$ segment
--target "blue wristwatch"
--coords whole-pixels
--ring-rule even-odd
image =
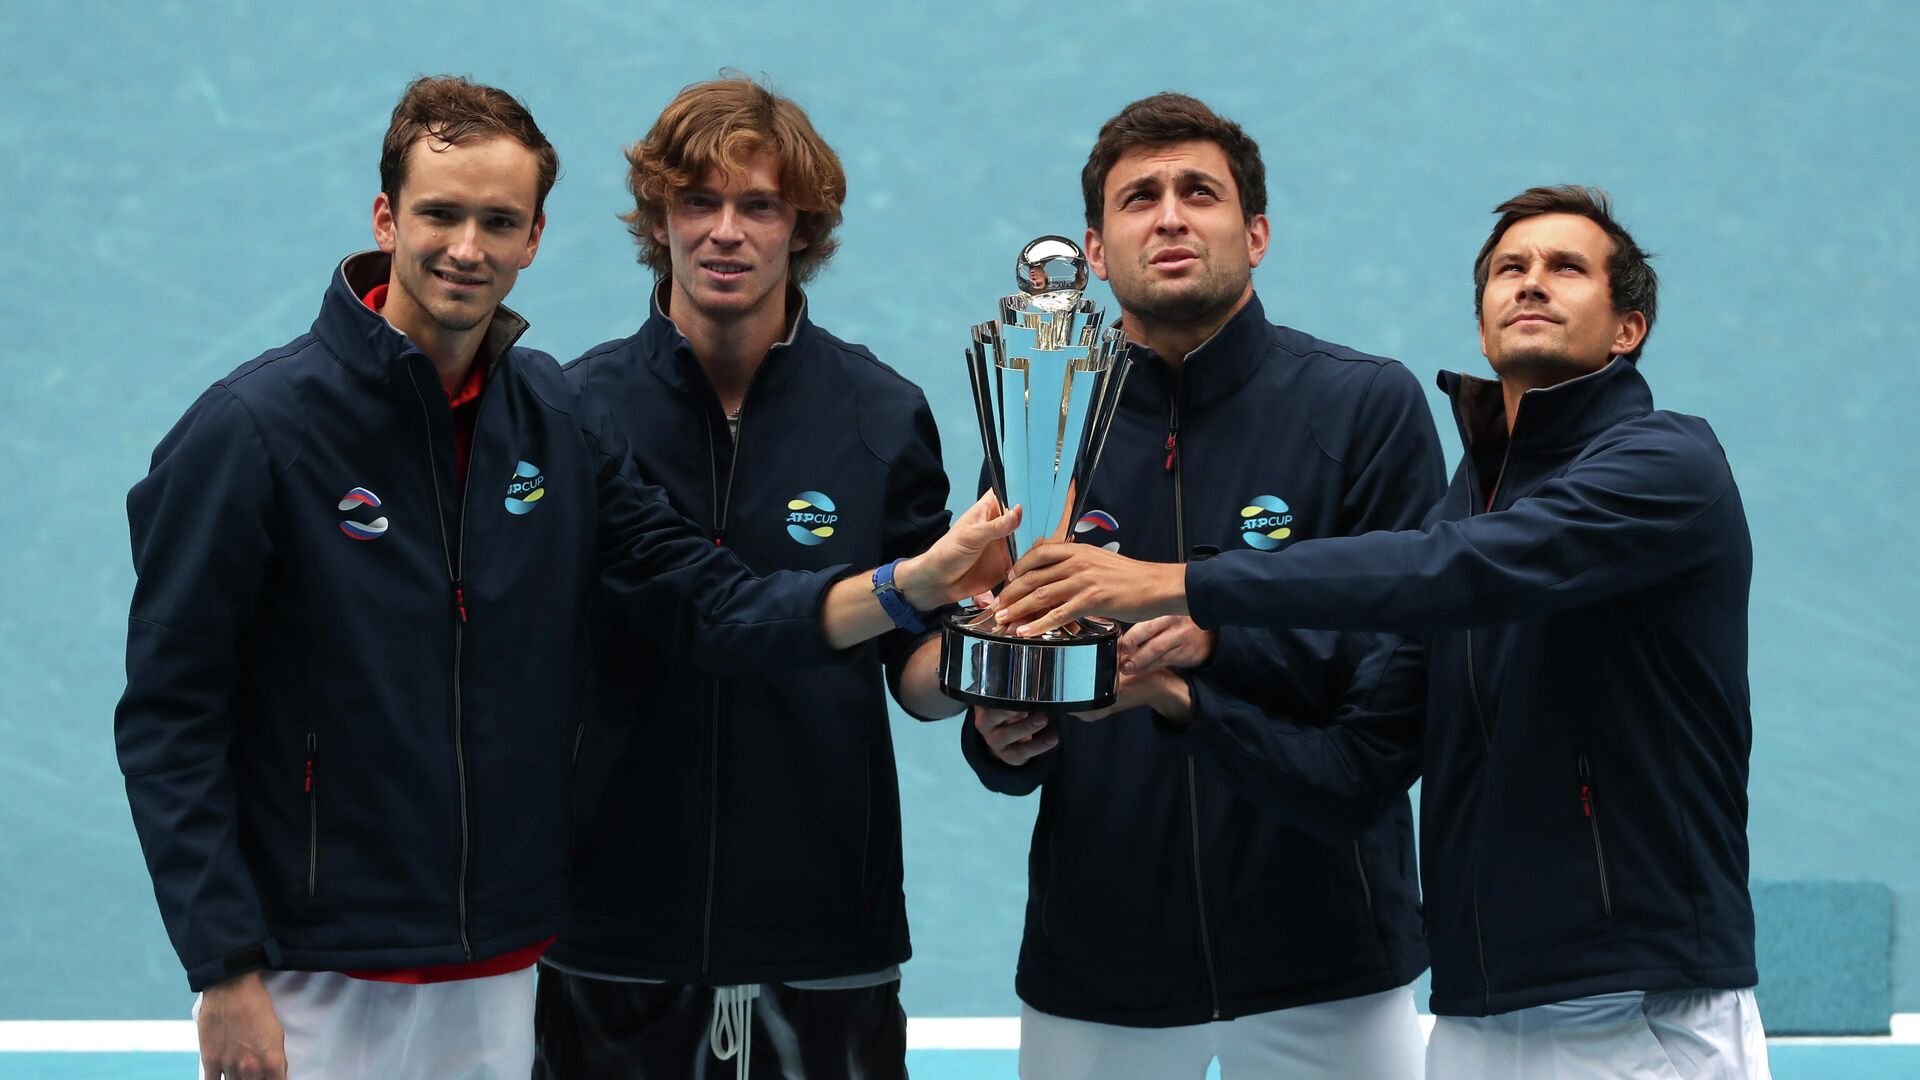
[[[908,603],[895,584],[894,571],[903,558],[877,567],[872,574],[872,592],[895,626],[912,633],[925,633],[928,628],[918,612]]]

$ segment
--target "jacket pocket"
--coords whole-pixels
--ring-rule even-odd
[[[318,849],[317,796],[315,779],[317,755],[317,734],[310,732],[306,735],[306,752],[304,774],[304,785],[307,807],[307,854],[306,895],[309,900],[317,896],[317,863]]]
[[[1357,838],[1352,844],[1353,857],[1366,909],[1370,912],[1374,907],[1374,898],[1364,862],[1360,842]]]
[[[1591,767],[1586,755],[1581,754],[1578,759],[1579,787],[1579,799],[1583,814],[1588,822],[1597,874],[1603,916],[1612,917],[1611,891],[1599,824],[1599,814]]]

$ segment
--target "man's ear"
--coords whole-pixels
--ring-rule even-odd
[[[519,269],[525,269],[532,264],[537,253],[546,220],[546,215],[542,211],[536,217],[531,228],[527,246],[519,263]]]
[[[1268,251],[1270,242],[1270,224],[1265,214],[1256,214],[1248,224],[1248,260],[1250,269],[1258,267]]]
[[[376,195],[373,204],[372,225],[374,239],[379,250],[392,255],[397,249],[395,210],[387,194],[383,191]]]
[[[1109,280],[1107,268],[1104,257],[1104,247],[1098,230],[1090,226],[1085,233],[1083,248],[1090,268],[1096,277],[1103,282]]]

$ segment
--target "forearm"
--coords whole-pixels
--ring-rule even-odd
[[[940,686],[939,676],[940,638],[936,635],[921,641],[899,666],[895,682],[895,697],[902,708],[918,719],[935,720],[954,715],[964,708],[964,704],[945,695]]]
[[[846,649],[893,629],[892,621],[872,592],[871,573],[856,573],[840,579],[829,588],[823,600],[820,620],[822,630],[829,648],[836,650]]]
[[[874,570],[843,577],[829,589],[822,604],[820,620],[823,633],[830,648],[837,650],[848,648],[891,630],[895,624],[873,589]],[[900,560],[894,565],[893,580],[899,599],[922,616],[966,594],[952,583],[941,580],[939,570],[923,555]]]

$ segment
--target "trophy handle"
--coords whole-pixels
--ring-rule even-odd
[[[1111,360],[1095,385],[1070,487],[1068,516],[1069,528],[1086,512],[1085,502],[1090,488],[1089,481],[1102,453],[1119,404],[1119,399],[1133,359],[1125,344],[1123,330],[1109,327],[1102,335],[1096,353],[1110,354]]]
[[[990,485],[1004,512],[1009,507],[1004,462],[999,451],[999,441],[995,436],[995,418],[993,365],[987,353],[999,340],[998,325],[994,320],[973,326],[973,342],[967,353],[967,361],[977,416],[981,431],[985,465]],[[1021,556],[1012,534],[1004,538],[1011,564]]]

